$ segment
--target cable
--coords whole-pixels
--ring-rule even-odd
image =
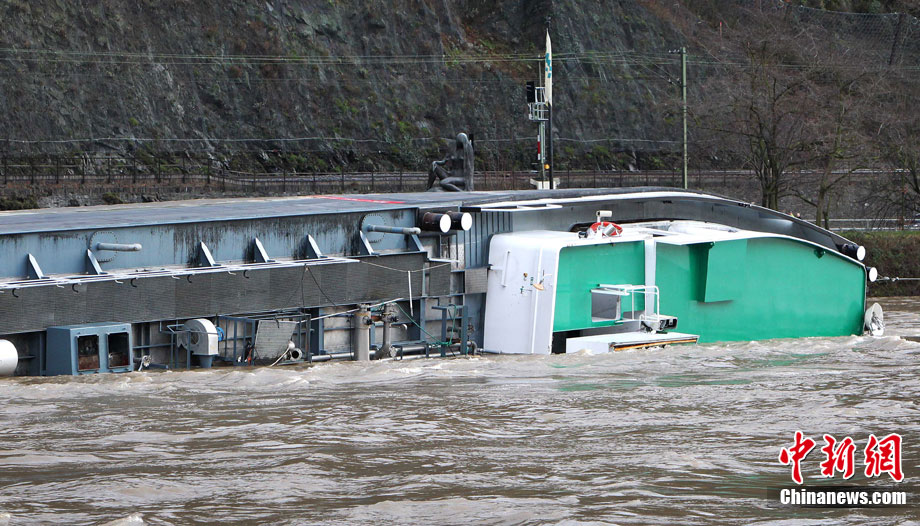
[[[326,299],[328,301],[334,306],[339,307],[339,305],[330,298],[322,288],[319,284],[318,281],[310,268],[310,265],[304,265],[304,267],[309,273],[315,284],[317,288],[320,292]],[[303,275],[301,281],[303,283]]]
[[[396,145],[402,142],[379,139],[332,137],[318,137],[300,137],[290,138],[276,137],[236,139],[232,138],[150,138],[128,137],[109,137],[66,139],[0,139],[0,143],[23,144],[67,144],[100,142],[104,141],[115,142],[148,142],[187,143],[202,142],[206,143],[285,142],[304,142],[313,141],[336,142],[365,143],[378,143],[384,145]],[[581,143],[614,142],[679,143],[680,141],[661,139],[648,139],[615,137],[588,139],[580,139],[561,137],[556,137],[555,141]],[[533,142],[534,138],[529,136],[511,138],[481,138],[477,138],[475,142],[479,144],[506,143],[511,142]],[[418,137],[404,140],[409,141],[433,141],[437,140],[450,141],[454,138],[442,137]],[[187,153],[187,150],[179,150],[176,154]],[[226,171],[232,173],[247,173],[228,170]],[[253,150],[252,153],[259,153],[263,150]],[[319,152],[328,150],[310,150]]]
[[[362,263],[373,266],[393,271],[410,273],[413,272],[422,272],[426,270],[430,270],[441,267],[446,266],[452,265],[454,261],[447,262],[425,268],[417,269],[401,269],[395,268],[373,263],[366,261],[362,261]]]
[[[398,303],[394,303],[399,310],[407,317],[410,322],[418,328],[426,335],[435,341],[425,343],[437,345],[448,345],[452,343],[451,341],[443,342],[436,337],[428,332],[420,325],[414,320],[414,317],[405,312],[405,311]]]
[[[283,358],[288,355],[288,351],[287,350],[283,353],[270,365],[267,367],[272,367],[279,363],[282,359]]]

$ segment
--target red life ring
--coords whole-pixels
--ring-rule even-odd
[[[616,236],[621,234],[623,230],[622,226],[612,222],[605,221],[601,222],[597,222],[591,225],[588,229],[595,233],[599,231],[604,232],[608,227],[613,226],[615,230],[608,236]]]

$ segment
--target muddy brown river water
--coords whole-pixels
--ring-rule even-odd
[[[914,489],[920,477],[920,298],[882,300],[888,324],[886,336],[802,339],[670,347],[597,356],[487,357],[328,364],[300,367],[138,373],[71,378],[21,378],[0,380],[0,525],[51,524],[181,525],[204,524],[803,524],[920,524],[920,493]],[[888,509],[815,509],[781,505],[768,490],[791,485],[790,469],[777,461],[780,448],[789,446],[797,429],[821,443],[821,435],[852,436],[857,443],[857,474],[847,484],[892,485],[887,475],[868,481],[861,472],[861,450],[869,435],[901,434],[908,506]],[[801,464],[806,483],[820,483],[818,447]]]

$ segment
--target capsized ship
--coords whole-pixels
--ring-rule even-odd
[[[143,369],[287,364],[342,359],[402,358],[462,354],[600,352],[677,343],[851,335],[881,328],[881,311],[866,308],[866,282],[877,275],[861,263],[865,251],[840,236],[784,214],[718,196],[671,189],[620,189],[398,194],[186,201],[0,213],[0,373],[7,375],[89,374]]]

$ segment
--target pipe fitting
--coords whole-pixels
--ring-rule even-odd
[[[362,230],[366,232],[373,232],[408,235],[417,235],[421,233],[421,229],[417,227],[400,227],[381,225],[363,225]]]
[[[433,212],[426,212],[421,218],[420,222],[422,230],[445,234],[451,230],[452,220],[448,214]]]
[[[132,252],[142,251],[142,245],[138,243],[129,244],[117,243],[100,242],[95,244],[94,250],[97,251]]]
[[[471,214],[466,212],[448,212],[447,215],[451,221],[451,229],[454,230],[469,231],[473,224],[473,219]]]

